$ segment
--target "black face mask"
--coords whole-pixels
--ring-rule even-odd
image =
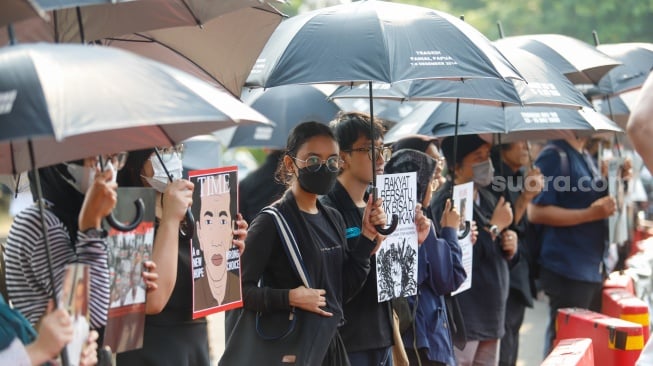
[[[305,168],[300,168],[298,174],[298,180],[300,185],[305,191],[319,195],[327,194],[334,186],[337,178],[338,172],[332,172],[327,169],[326,165],[323,164],[318,170],[319,171],[312,172]]]

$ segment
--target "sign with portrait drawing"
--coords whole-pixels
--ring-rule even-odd
[[[155,200],[156,194],[153,188],[135,187],[120,187],[117,192],[118,199],[114,214],[118,221],[130,222],[134,219],[136,212],[134,201],[141,199],[144,205],[142,221],[132,231],[121,231],[111,227],[108,223],[104,221],[104,227],[108,233],[107,237],[110,279],[110,305],[107,324],[105,330],[104,345],[110,346],[113,352],[119,353],[142,348],[144,331],[145,313],[146,289],[142,274],[145,269],[144,262],[150,260],[155,231]]]
[[[238,183],[236,166],[230,166],[219,168],[193,171],[189,172],[189,179],[194,185],[192,212],[195,219],[195,233],[190,247],[191,253],[193,288],[193,319],[203,317],[213,313],[242,307],[242,292],[240,278],[240,257],[238,249],[232,243],[234,229],[238,211]]]
[[[454,186],[452,200],[454,207],[459,211],[461,223],[458,232],[458,242],[462,251],[462,264],[466,272],[467,276],[466,280],[459,286],[459,288],[451,293],[452,296],[471,288],[472,280],[473,248],[471,237],[471,230],[460,240],[461,235],[465,233],[466,227],[473,219],[473,182],[466,183]]]
[[[378,302],[390,300],[394,298],[410,296],[417,294],[417,276],[418,254],[417,231],[415,225],[415,213],[417,188],[415,172],[377,175],[377,181],[379,196],[383,201],[383,207],[389,220],[395,213],[399,219],[397,229],[391,234],[387,236],[376,254],[377,288]]]

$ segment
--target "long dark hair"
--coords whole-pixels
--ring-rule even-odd
[[[64,163],[38,169],[43,197],[47,202],[48,209],[54,213],[67,229],[72,243],[76,242],[78,227],[78,218],[85,196],[72,186],[64,177],[71,180],[73,179]],[[35,172],[31,170],[28,174],[30,182],[30,187],[34,201],[40,199],[37,195]]]
[[[124,166],[118,173],[117,178],[117,182],[120,187],[143,187],[144,185],[141,176],[143,167],[145,163],[154,152],[155,148],[148,148],[129,152],[127,159]]]
[[[296,157],[297,151],[310,139],[317,136],[326,136],[337,142],[336,138],[330,128],[327,126],[317,122],[311,121],[309,122],[303,122],[292,129],[289,135],[284,155],[287,155],[291,157]],[[292,172],[287,169],[282,158],[279,161],[275,175],[275,179],[279,182],[287,186],[289,186],[292,181]]]

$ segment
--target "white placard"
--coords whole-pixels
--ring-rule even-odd
[[[379,197],[383,199],[383,206],[389,221],[393,214],[397,214],[399,219],[397,229],[391,234],[387,236],[376,254],[377,284],[378,302],[389,300],[393,298],[411,296],[417,294],[417,274],[418,256],[417,231],[415,226],[416,186],[416,173],[411,171],[406,173],[385,174],[377,176]]]
[[[458,242],[462,251],[462,263],[467,275],[466,280],[461,284],[459,288],[452,292],[452,295],[455,295],[471,288],[472,280],[473,248],[471,237],[471,230],[461,240],[460,236],[464,233],[465,229],[466,223],[470,223],[473,219],[473,182],[469,182],[464,184],[455,185],[453,189],[453,196],[452,198],[453,204],[460,214],[461,220],[461,225],[458,231]]]

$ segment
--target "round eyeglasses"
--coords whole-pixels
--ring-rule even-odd
[[[296,157],[291,157],[296,161],[304,163],[306,168],[310,172],[317,172],[323,164],[325,165],[328,170],[332,172],[336,172],[339,170],[342,160],[337,156],[332,156],[322,161],[318,156],[314,156],[310,156],[305,160],[300,159]]]
[[[391,148],[387,147],[380,147],[380,146],[374,148],[376,153],[376,157],[378,160],[378,157],[382,157],[384,161],[388,161],[391,157],[392,156],[392,152]],[[368,156],[369,159],[372,160],[372,148],[370,147],[362,147],[364,148],[360,148],[345,150],[342,151],[347,152],[367,152]]]

